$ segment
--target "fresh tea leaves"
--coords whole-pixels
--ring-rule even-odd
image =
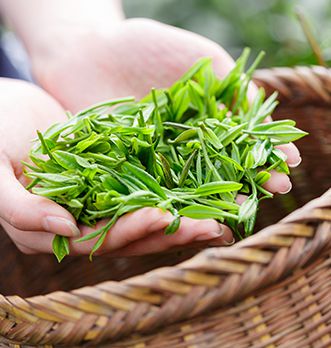
[[[265,118],[272,114],[277,104],[275,93],[266,100],[264,91],[260,88],[253,102],[248,100],[247,91],[252,74],[261,56],[244,72],[250,50],[245,50],[233,69],[222,81],[214,74],[211,59],[205,58],[200,60],[169,89],[154,90],[138,103],[131,97],[108,101],[83,110],[62,124],[55,124],[43,133],[37,132],[38,138],[30,153],[31,164],[25,163],[27,176],[32,180],[28,187],[32,192],[49,198],[68,209],[79,222],[92,227],[101,219],[109,219],[108,224],[76,241],[96,240],[90,256],[101,247],[111,227],[121,215],[146,207],[154,207],[169,211],[174,215],[174,219],[165,230],[165,234],[174,234],[180,227],[180,217],[184,216],[199,219],[214,219],[229,224],[240,239],[252,233],[260,200],[273,195],[261,186],[270,178],[271,169],[288,174],[289,170],[286,162],[286,156],[274,146],[299,139],[308,134],[295,127],[295,122],[291,120],[264,122]],[[68,238],[56,235],[53,242],[53,250],[59,262],[70,253]],[[249,197],[240,207],[236,202],[237,194],[244,194]]]

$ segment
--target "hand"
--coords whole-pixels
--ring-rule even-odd
[[[68,211],[55,203],[45,198],[31,194],[23,186],[26,182],[22,172],[23,168],[21,160],[27,160],[29,150],[31,146],[31,140],[35,138],[37,129],[44,130],[53,123],[65,120],[65,116],[62,109],[58,103],[40,89],[25,82],[8,79],[0,79],[0,170],[1,174],[0,187],[0,222],[20,250],[26,252],[41,250],[45,238],[51,239],[55,233],[70,237],[80,234],[75,221]]]
[[[40,89],[25,82],[6,79],[0,79],[0,138],[0,222],[10,237],[21,251],[28,254],[39,253],[51,253],[54,235],[58,234],[70,237],[77,237],[81,234],[74,219],[68,211],[51,200],[29,193],[23,185],[27,183],[23,173],[23,168],[21,160],[27,161],[32,139],[36,137],[36,130],[44,130],[52,124],[66,120],[64,111],[57,102]],[[190,219],[183,219],[181,229],[173,236],[163,236],[163,230],[173,218],[170,213],[163,213],[160,209],[152,208],[145,208],[133,213],[123,216],[111,230],[102,251],[119,256],[134,254],[144,254],[163,251],[187,244],[199,245],[209,243],[225,244],[232,241],[232,235],[229,228],[220,226],[216,221],[198,221]],[[73,254],[88,254],[91,249],[91,243],[87,242],[78,244],[71,239]],[[91,229],[80,225],[82,234],[89,233]]]
[[[131,19],[116,23],[112,28],[104,31],[88,28],[73,27],[70,36],[66,31],[58,30],[52,41],[57,45],[44,45],[44,49],[32,55],[32,64],[35,75],[43,87],[48,91],[68,109],[76,111],[91,104],[112,98],[132,95],[138,98],[142,97],[153,87],[166,87],[170,85],[184,73],[198,59],[203,56],[213,57],[214,69],[220,77],[224,76],[234,65],[232,58],[217,44],[199,35],[150,20],[144,19]],[[265,188],[272,192],[287,193],[291,188],[290,179],[284,174],[273,171],[271,179],[265,184]],[[297,166],[301,161],[299,152],[295,145],[289,144],[278,147],[287,155],[289,166]],[[252,85],[250,89],[250,96],[254,96],[257,87]]]

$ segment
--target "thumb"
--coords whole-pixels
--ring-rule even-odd
[[[20,230],[27,231],[45,231],[69,237],[78,237],[80,232],[72,215],[65,209],[49,199],[32,194],[25,189],[15,176],[12,168],[8,165],[0,163],[0,171],[1,175],[0,186],[0,218],[4,219],[7,223]]]

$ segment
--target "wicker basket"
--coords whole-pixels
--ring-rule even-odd
[[[298,143],[303,156],[303,164],[293,172],[294,189],[291,194],[266,202],[260,213],[260,225],[269,226],[253,236],[229,248],[213,248],[199,252],[193,251],[127,259],[98,258],[91,264],[84,258],[69,258],[59,266],[51,255],[27,256],[18,252],[5,235],[1,231],[0,300],[0,346],[21,347],[134,347],[210,348],[279,347],[331,347],[331,261],[329,248],[331,244],[331,191],[313,200],[328,189],[331,181],[331,71],[320,67],[292,69],[283,68],[257,71],[255,81],[271,92],[276,89],[280,92],[281,103],[276,118],[295,117],[299,126],[312,134]],[[270,225],[290,212],[295,211],[276,224]],[[296,209],[309,201],[303,208]]]

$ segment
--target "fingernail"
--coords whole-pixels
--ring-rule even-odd
[[[230,246],[234,244],[235,243],[235,239],[233,236],[230,242],[229,242],[223,239],[219,239],[214,241],[212,241],[207,245],[210,246]]]
[[[300,157],[298,162],[293,164],[288,163],[290,164],[287,165],[291,168],[294,168],[299,166],[302,161],[302,158]]]
[[[221,225],[219,225],[219,229],[220,230],[206,233],[200,235],[195,238],[195,241],[202,241],[211,240],[216,238],[220,238],[224,233],[224,231]]]
[[[230,242],[226,242],[228,241],[224,240],[224,245],[226,246],[230,246],[234,244],[235,243],[235,239],[234,236]]]
[[[292,184],[290,181],[289,186],[289,188],[285,191],[279,191],[280,194],[286,194],[290,192],[292,188]]]
[[[80,237],[81,233],[77,226],[71,222],[71,221],[64,218],[60,217],[47,216],[44,220],[44,227],[46,231],[52,232],[56,232],[56,230],[62,230],[65,228],[67,231],[69,227],[72,237]]]

